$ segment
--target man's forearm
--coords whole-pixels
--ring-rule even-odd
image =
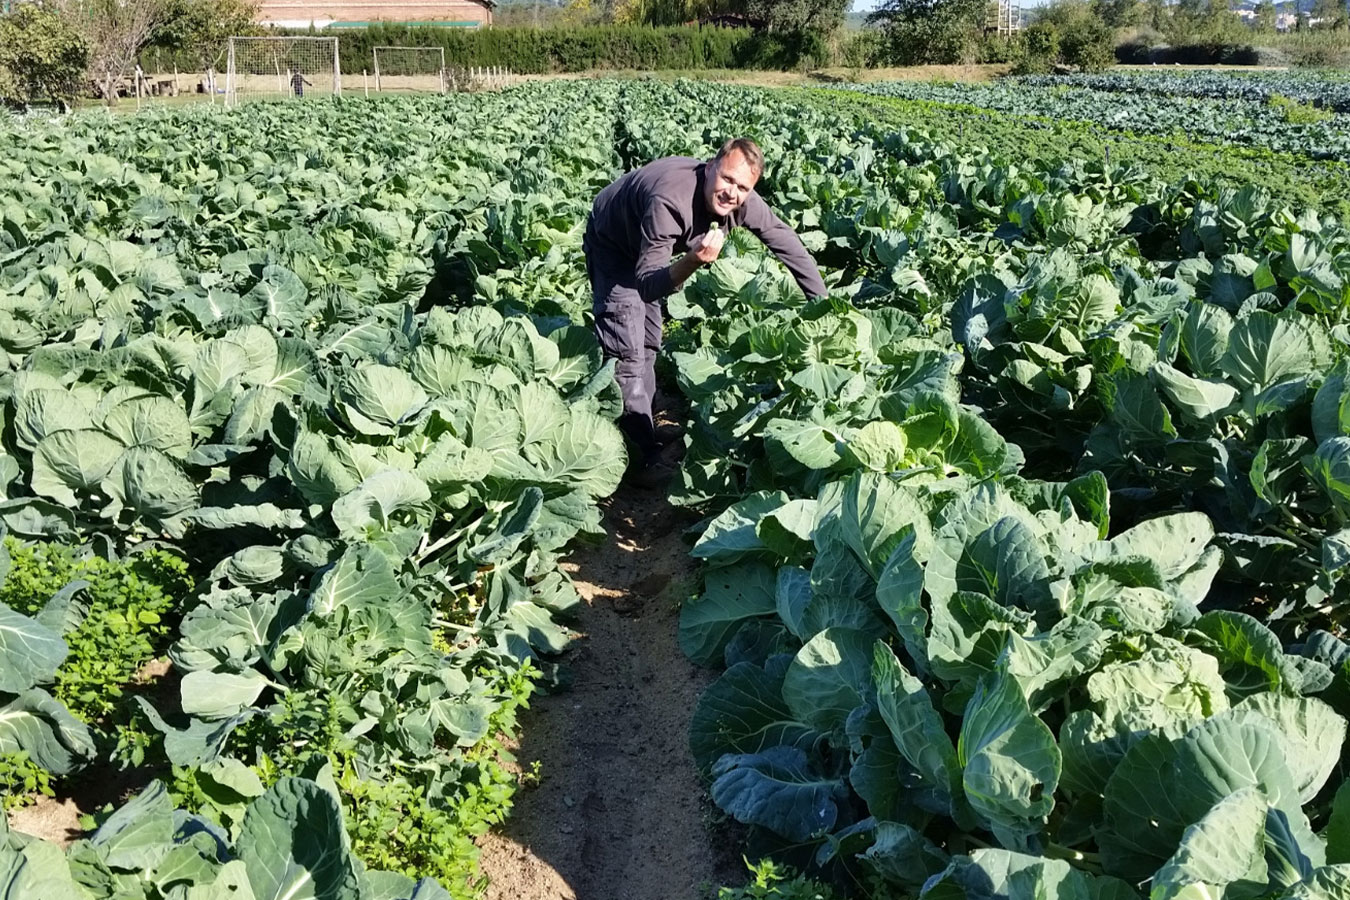
[[[638,292],[645,302],[655,302],[680,289],[681,285],[699,268],[700,262],[695,254],[691,252],[684,255],[668,265],[661,268],[639,273],[637,277]]]
[[[807,298],[826,295],[828,290],[813,259],[794,230],[775,215],[759,196],[752,194],[746,205],[745,226],[761,240],[789,270]]]
[[[685,254],[671,264],[671,277],[675,289],[679,289],[682,284],[695,273],[702,264],[698,257],[694,253],[690,252]]]

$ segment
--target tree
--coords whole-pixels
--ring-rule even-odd
[[[563,4],[557,0],[505,0],[496,7],[493,16],[494,28],[508,28],[549,27],[561,22]]]
[[[619,10],[635,7],[641,7],[640,20],[649,25],[674,25],[714,16],[738,16],[773,33],[801,35],[806,32],[817,32],[823,38],[840,27],[852,0],[615,0],[615,20],[620,20]],[[628,20],[635,18],[629,13]]]
[[[1115,63],[1115,31],[1101,17],[1097,7],[1083,0],[1055,0],[1040,11],[1036,22],[1052,25],[1057,33],[1061,59],[1064,63],[1086,71],[1100,71]]]
[[[1204,17],[1207,5],[1205,0],[1177,0],[1172,15],[1173,24],[1188,30],[1193,30],[1195,24]]]
[[[1037,21],[1024,30],[1020,32],[1014,67],[1014,74],[1042,74],[1050,72],[1060,56],[1059,37],[1055,24],[1045,21]]]
[[[1135,26],[1143,23],[1148,12],[1140,0],[1094,0],[1093,9],[1103,22],[1112,28],[1121,28]]]
[[[36,100],[46,99],[59,103],[64,110],[69,110],[78,96],[87,62],[87,48],[80,34],[53,9],[35,4],[23,4],[11,13],[0,16],[0,98],[24,106]]]
[[[62,0],[61,12],[81,34],[88,48],[88,74],[103,99],[110,105],[115,104],[119,86],[133,71],[139,53],[149,42],[158,24],[162,21],[167,8],[165,0]]]
[[[229,36],[252,34],[258,30],[254,23],[257,17],[258,7],[256,0],[164,0],[163,14],[152,36],[154,46],[186,55],[200,70],[210,72],[218,67],[226,51]]]
[[[749,18],[765,22],[768,30],[774,32],[801,33],[808,32],[831,33],[841,26],[846,12],[851,4],[851,0],[747,0],[744,5],[745,15]]]
[[[571,27],[598,23],[605,18],[604,1],[600,0],[567,0],[562,12],[562,24]]]
[[[884,0],[883,4],[868,17],[868,22],[882,24],[892,62],[902,65],[936,64],[961,62],[969,58],[980,33],[986,9],[985,0]]]
[[[1258,32],[1266,34],[1275,33],[1277,25],[1277,13],[1272,0],[1262,0],[1254,7],[1255,17],[1255,27]]]
[[[1175,45],[1205,45],[1213,47],[1241,44],[1250,39],[1250,30],[1230,6],[1228,0],[1179,0],[1166,31],[1169,41]]]
[[[1344,0],[1315,0],[1311,14],[1311,18],[1317,29],[1327,29],[1342,30],[1347,27],[1347,20]]]
[[[1169,23],[1169,10],[1165,0],[1145,0],[1144,7],[1144,19],[1146,24],[1155,31],[1163,31]]]

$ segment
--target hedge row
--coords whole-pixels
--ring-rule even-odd
[[[334,35],[340,39],[340,60],[344,74],[358,74],[372,65],[372,49],[376,46],[445,47],[447,66],[500,66],[522,74],[578,72],[600,69],[666,70],[675,69],[787,69],[824,63],[824,42],[816,35],[776,35],[740,28],[702,27],[591,26],[570,28],[500,28],[466,29],[386,24],[377,24],[364,28],[280,31],[276,33]]]

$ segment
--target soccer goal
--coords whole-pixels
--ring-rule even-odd
[[[334,37],[243,37],[233,36],[229,38],[226,80],[226,105],[236,105],[242,101],[256,99],[287,99],[298,100],[308,97],[342,94],[338,50],[338,39]]]
[[[378,46],[373,49],[373,68],[376,91],[419,92],[423,91],[446,92],[445,71],[445,51],[443,47],[418,47]]]

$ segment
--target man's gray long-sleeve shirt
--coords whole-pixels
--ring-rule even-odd
[[[666,157],[629,172],[601,191],[594,202],[585,237],[585,249],[591,266],[616,279],[632,278],[642,299],[652,303],[675,291],[670,266],[674,253],[687,253],[690,241],[706,232],[715,219],[708,209],[703,194],[706,162],[688,157]],[[827,291],[818,269],[793,229],[780,220],[755,191],[750,192],[741,206],[719,224],[725,228],[745,226],[787,267],[807,297],[825,296]]]

